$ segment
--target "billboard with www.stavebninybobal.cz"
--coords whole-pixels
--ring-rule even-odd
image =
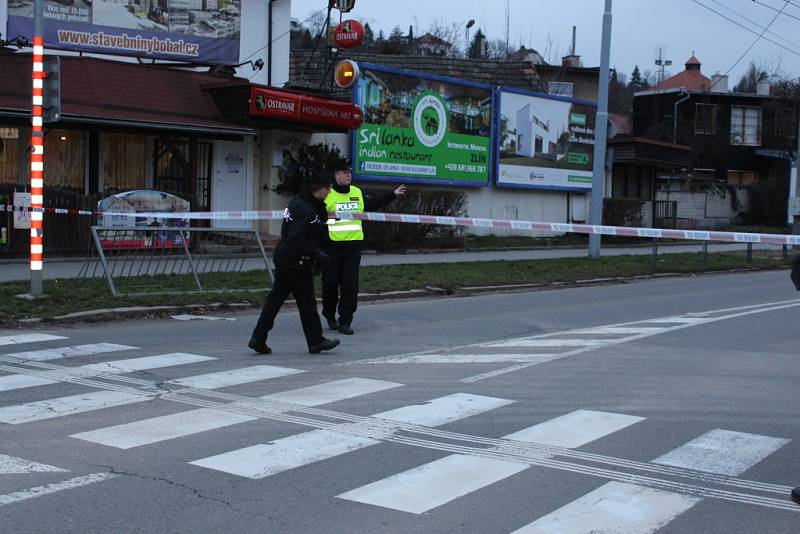
[[[241,25],[241,0],[44,0],[44,37],[47,48],[117,55],[123,55],[182,62],[213,64],[237,64],[239,60]],[[7,34],[10,38],[25,37],[32,42],[34,0],[9,0]]]
[[[497,169],[496,182],[499,187],[525,188],[561,191],[590,192],[592,187],[593,165],[597,106],[595,102],[502,87],[497,90]]]
[[[457,79],[369,64],[360,64],[361,75],[354,93],[354,101],[364,109],[364,124],[354,132],[353,149],[354,173],[359,180],[396,181],[453,185],[488,186],[493,162],[493,91],[491,86]]]

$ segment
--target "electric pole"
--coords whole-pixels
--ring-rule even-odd
[[[601,226],[606,175],[606,163],[608,116],[608,106],[610,55],[612,20],[612,0],[605,0],[601,49],[601,60],[599,78],[599,93],[598,110],[596,118],[593,175],[591,199],[590,224]],[[597,234],[591,234],[589,240],[589,258],[600,258],[601,236]]]

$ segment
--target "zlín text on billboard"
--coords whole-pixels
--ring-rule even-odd
[[[50,48],[117,55],[125,55],[184,62],[227,64],[238,64],[241,20],[241,0],[44,0],[44,26],[46,47]],[[25,37],[32,41],[34,0],[8,0],[8,35]]]
[[[491,162],[492,89],[488,86],[465,83],[452,79],[434,78],[424,74],[363,64],[356,92],[356,101],[364,110],[364,123],[355,131],[354,150],[354,171],[361,178],[380,180],[395,180],[468,185],[488,185]]]
[[[499,151],[497,181],[498,185],[562,190],[591,191],[592,180],[596,109],[594,103],[541,95],[537,96],[504,89],[500,91],[498,138]]]

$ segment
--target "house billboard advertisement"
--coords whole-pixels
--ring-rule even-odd
[[[360,180],[395,181],[456,185],[488,186],[493,152],[491,138],[492,130],[493,92],[490,86],[456,79],[374,65],[361,64],[361,75],[355,90],[354,100],[364,111],[364,122],[354,133],[354,173]]]
[[[115,55],[123,55],[182,62],[210,64],[237,64],[239,59],[241,24],[241,0],[44,0],[44,35],[46,48]],[[24,37],[32,42],[34,0],[8,0],[8,26],[6,35]]]
[[[590,191],[592,186],[593,163],[595,135],[596,103],[500,88],[499,93],[497,136],[498,167],[496,181],[499,186],[571,191]]]

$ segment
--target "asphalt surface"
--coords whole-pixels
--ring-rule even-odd
[[[363,254],[361,265],[366,266],[468,262],[478,261],[523,260],[586,257],[587,248],[555,248],[546,249],[457,252],[442,252],[399,254]],[[57,279],[82,277],[85,260],[80,258],[47,260],[43,272],[44,279]],[[30,280],[29,264],[23,260],[13,262],[0,263],[0,282]],[[166,261],[160,261],[158,269],[152,261],[128,260],[123,267],[120,261],[114,276],[123,276],[116,273],[128,273],[135,274],[145,272],[149,268],[171,272],[172,267],[164,267]],[[605,247],[601,253],[605,256],[636,255],[652,255],[652,247]],[[686,245],[661,245],[658,249],[658,254],[697,253],[702,251],[702,243]],[[219,260],[212,263],[200,258],[197,262],[199,272],[211,272],[215,270],[228,269],[226,260]],[[743,244],[710,244],[708,252],[745,251],[747,246]],[[259,270],[264,268],[263,258],[248,258],[243,261],[240,270]],[[88,269],[89,277],[104,277],[102,265],[93,260]],[[769,245],[755,245],[754,248],[760,250],[780,250],[781,247]],[[189,273],[189,264],[173,268],[182,273]]]
[[[770,272],[669,279],[603,287],[362,305],[353,326],[357,331],[334,352],[320,357],[306,354],[296,312],[282,314],[269,341],[276,353],[260,358],[244,347],[256,318],[252,313],[186,322],[167,320],[0,332],[0,509],[0,531],[17,533],[86,532],[359,532],[522,532],[800,533],[800,506],[789,501],[788,487],[800,484],[799,296],[783,272]]]

